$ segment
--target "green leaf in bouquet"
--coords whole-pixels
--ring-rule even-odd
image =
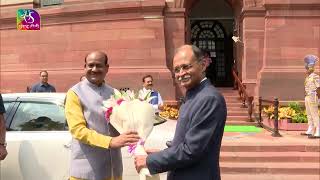
[[[113,94],[115,99],[119,99],[122,98],[122,93],[118,90],[114,88],[114,94]]]
[[[150,101],[147,101],[149,97],[150,99],[151,93],[151,91],[147,91],[149,92],[144,96],[146,97],[143,97],[143,100],[148,102]]]

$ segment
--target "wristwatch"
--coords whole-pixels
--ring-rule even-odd
[[[4,143],[0,143],[0,146],[2,146],[6,147],[7,145],[7,143],[5,141]]]

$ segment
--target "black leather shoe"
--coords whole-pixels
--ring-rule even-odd
[[[310,135],[312,136],[308,136],[309,139],[320,139],[320,136],[316,136]]]

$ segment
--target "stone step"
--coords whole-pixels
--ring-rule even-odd
[[[228,93],[230,94],[224,95],[225,100],[226,99],[232,98],[237,99],[240,101],[241,100],[238,94],[232,94]]]
[[[222,141],[221,153],[222,152],[318,152],[319,154],[320,150],[319,141],[314,141],[317,142],[311,145],[291,144],[290,145],[286,144],[278,144],[274,145],[273,143],[266,144],[268,143],[261,144],[257,144],[260,142],[257,142],[249,144],[244,144],[243,146],[243,143],[239,144],[235,143],[229,144],[226,142]]]
[[[230,111],[247,111],[247,108],[243,108],[239,106],[240,107],[235,106],[233,107],[227,106],[228,113]]]
[[[320,163],[320,153],[318,152],[221,152],[220,155],[220,162],[298,162],[309,162]]]
[[[241,116],[237,115],[228,115],[227,118],[227,122],[228,120],[231,121],[248,121],[249,120],[248,116],[243,116],[239,115]]]
[[[303,162],[298,163],[294,162],[291,163],[287,162],[282,163],[276,162],[271,162],[255,163],[251,162],[247,163],[227,162],[220,162],[220,168],[222,173],[227,174],[235,174],[235,173],[239,174],[243,173],[250,174],[250,173],[255,174],[265,173],[276,174],[300,174],[319,175],[320,173],[320,168],[319,163]]]
[[[229,90],[231,91],[221,91],[219,92],[223,95],[233,95],[231,94],[236,95],[239,97],[239,95],[238,91],[233,91]]]
[[[225,100],[227,104],[232,103],[242,103],[242,101],[236,98],[229,98],[225,99]]]
[[[293,174],[295,175],[287,174],[269,174],[265,173],[255,174],[248,174],[242,173],[240,177],[239,174],[226,174],[222,173],[221,175],[221,179],[226,180],[303,180],[301,179],[310,180],[318,180],[320,179],[320,175],[299,175]]]
[[[229,112],[248,112],[248,109],[247,108],[243,108],[239,107],[241,108],[233,107],[231,107],[226,110]]]
[[[228,116],[248,116],[248,111],[246,110],[242,110],[244,111],[230,111],[226,112],[228,113]]]
[[[238,93],[238,90],[228,89],[218,89],[219,92],[223,94],[226,93]]]
[[[226,124],[229,125],[254,125],[250,122],[245,122],[248,121],[248,115],[247,108],[243,108],[242,105],[242,101],[241,101],[237,90],[232,90],[234,89],[227,87],[229,88],[218,88],[218,89],[224,96],[226,101],[228,112],[227,116],[227,120]]]
[[[225,92],[221,93],[225,98],[228,97],[232,97],[239,98],[239,93],[237,92]]]
[[[253,125],[253,126],[257,124],[254,122],[240,121],[236,121],[228,120],[227,118],[226,125]]]
[[[237,107],[242,108],[242,103],[238,102],[234,102],[230,103],[227,102],[226,104],[228,108],[231,107]],[[243,109],[245,109],[244,107]]]

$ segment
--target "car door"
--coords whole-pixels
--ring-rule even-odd
[[[41,180],[45,179],[52,180],[67,180],[69,177],[69,170],[70,148],[71,137],[65,126],[66,122],[64,114],[64,108],[63,103],[44,101],[17,101],[15,102],[7,103],[7,107],[12,109],[7,114],[6,120],[8,129],[6,136],[8,155],[6,159],[1,162],[1,180]]]

